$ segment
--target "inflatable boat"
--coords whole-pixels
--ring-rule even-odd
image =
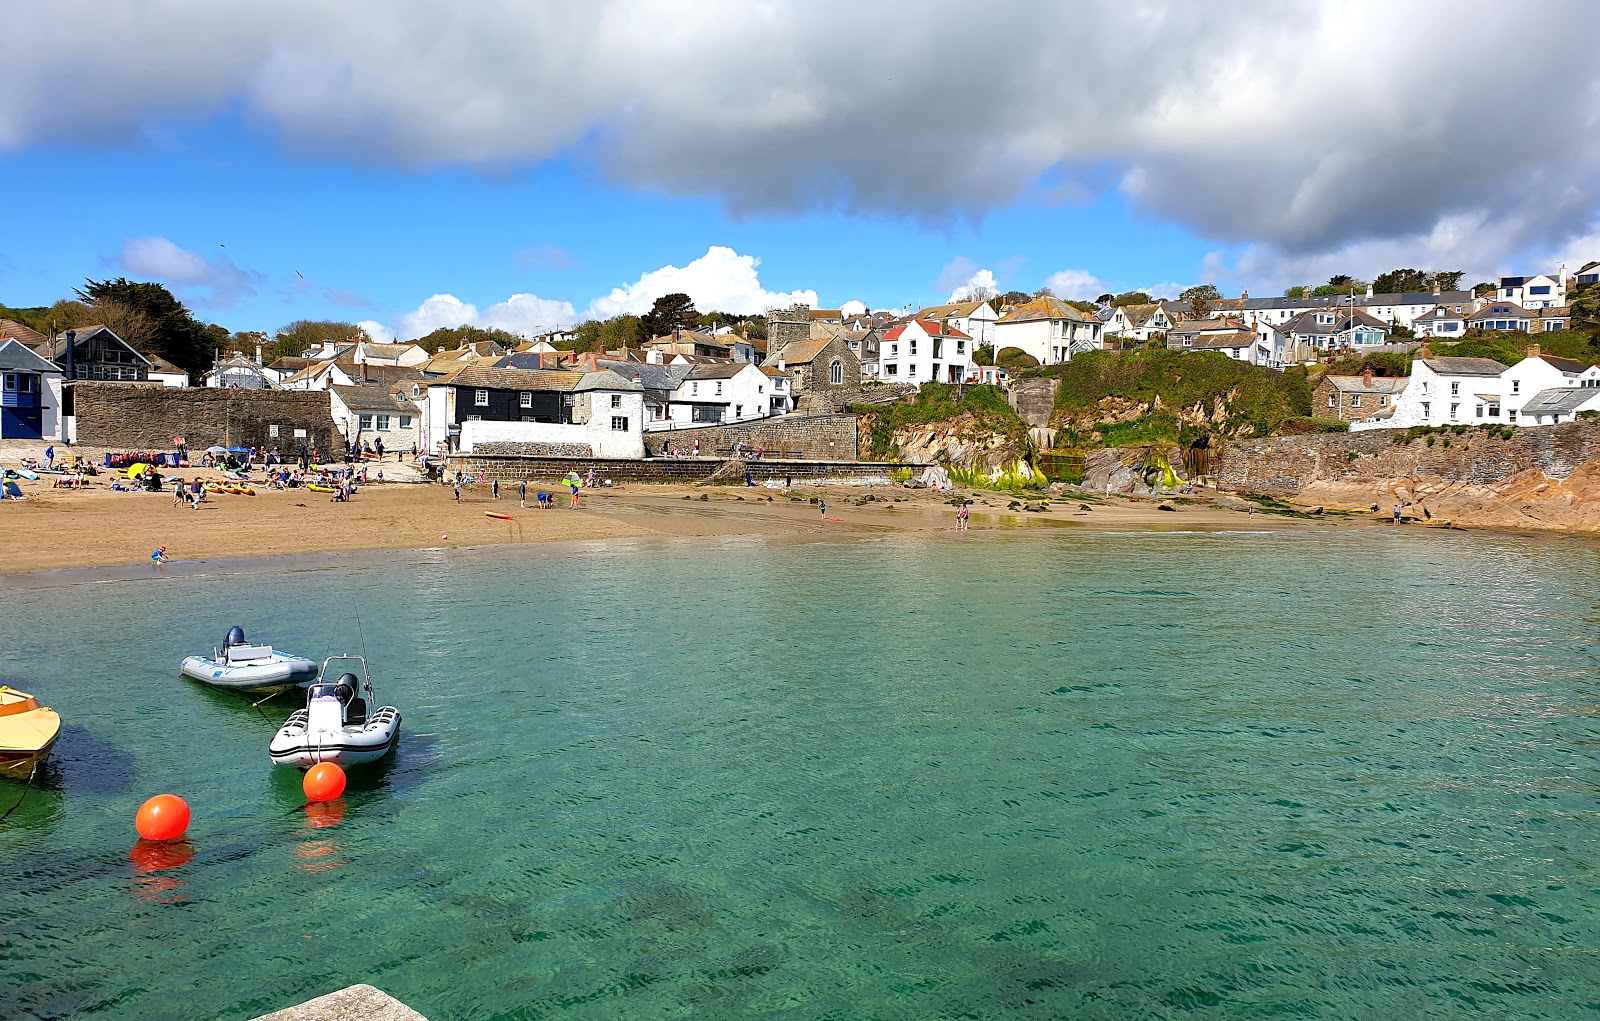
[[[319,675],[316,661],[275,650],[271,645],[257,645],[247,642],[243,628],[236,626],[230,630],[223,648],[214,651],[211,657],[198,655],[185,658],[179,666],[183,675],[219,689],[247,693],[280,690],[312,681]]]
[[[268,752],[275,765],[305,768],[329,761],[343,767],[376,761],[391,751],[399,741],[401,716],[394,706],[377,707],[373,686],[363,657],[342,655],[325,660],[318,680],[307,688],[306,707],[295,711],[271,739]],[[346,670],[334,677],[334,665],[359,664],[361,675]]]

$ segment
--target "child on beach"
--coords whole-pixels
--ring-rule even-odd
[[[957,513],[957,523],[958,531],[964,531],[969,529],[969,505],[964,501]]]

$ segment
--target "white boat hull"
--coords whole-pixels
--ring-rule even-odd
[[[319,763],[332,762],[342,767],[376,761],[393,750],[399,741],[401,717],[396,707],[386,706],[377,710],[365,724],[350,724],[314,729],[308,726],[309,715],[306,709],[296,710],[269,743],[269,755],[275,765],[307,769]]]
[[[262,692],[309,683],[317,678],[318,663],[305,658],[274,651],[269,658],[242,663],[229,663],[203,656],[189,656],[180,663],[180,670],[183,675],[222,690],[241,692]]]

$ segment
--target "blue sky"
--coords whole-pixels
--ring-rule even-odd
[[[1580,0],[1547,0],[1548,23],[1569,27],[1507,50],[1494,32],[1458,32],[1447,47],[1418,46],[1414,34],[1352,30],[1393,15],[1380,0],[1129,4],[1122,0],[1000,0],[983,14],[990,31],[974,32],[972,7],[956,0],[765,0],[669,5],[638,0],[463,5],[427,0],[244,0],[224,6],[205,0],[56,0],[8,11],[8,62],[0,95],[0,178],[9,242],[0,252],[0,304],[49,304],[89,277],[123,274],[166,282],[203,317],[237,330],[272,330],[296,318],[341,318],[404,337],[463,322],[530,331],[616,311],[642,311],[664,290],[689,290],[701,307],[751,313],[801,296],[831,307],[855,300],[876,308],[942,301],[969,279],[1030,292],[1045,284],[1066,297],[1214,282],[1231,295],[1403,267],[1464,270],[1470,280],[1600,259],[1600,81],[1585,42],[1600,28],[1600,8]],[[1483,24],[1500,10],[1487,0],[1413,0],[1417,24]],[[1498,128],[1539,144],[1481,145]]]

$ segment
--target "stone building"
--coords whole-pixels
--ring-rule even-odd
[[[790,343],[801,342],[811,339],[811,309],[804,305],[797,305],[786,310],[775,309],[769,312],[767,318],[767,351],[774,356]]]
[[[1326,375],[1313,392],[1313,413],[1315,417],[1341,420],[1349,422],[1365,421],[1390,414],[1397,397],[1406,387],[1410,377],[1377,377],[1369,367],[1359,376]]]
[[[773,357],[777,369],[791,373],[793,378],[792,391],[796,395],[832,388],[858,388],[861,382],[861,369],[860,362],[843,337],[834,337],[826,340],[804,339],[787,344],[781,349],[776,348]]]

